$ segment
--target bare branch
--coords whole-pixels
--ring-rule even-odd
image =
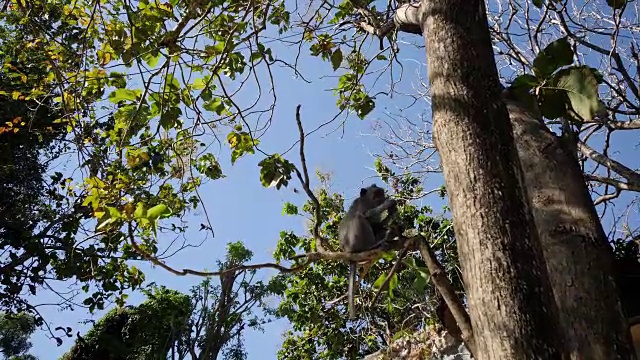
[[[586,156],[591,159],[598,163],[614,171],[618,174],[626,179],[633,186],[640,186],[640,174],[634,171],[622,164],[604,155],[599,153],[590,147],[582,141],[578,141],[577,145],[579,150]]]

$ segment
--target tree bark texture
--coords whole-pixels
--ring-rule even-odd
[[[441,158],[446,186],[449,196],[472,324],[477,348],[477,359],[561,359],[555,318],[556,311],[539,241],[528,204],[508,113],[501,99],[501,90],[489,34],[484,0],[423,0],[421,5],[424,12],[422,28],[425,36],[432,101],[434,139]]]
[[[574,157],[562,147],[560,141],[541,120],[515,102],[507,99],[506,103],[510,116],[531,208],[542,247],[550,280],[559,312],[560,327],[565,339],[565,347],[571,359],[635,359],[613,272],[613,255],[585,182],[581,168]]]

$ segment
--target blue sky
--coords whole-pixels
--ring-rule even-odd
[[[272,256],[280,231],[289,229],[301,234],[304,230],[304,219],[299,217],[285,217],[282,213],[282,204],[287,201],[300,205],[307,199],[304,193],[293,194],[292,187],[302,190],[294,177],[289,187],[280,190],[263,188],[260,183],[257,163],[262,159],[262,155],[248,156],[239,160],[234,166],[230,165],[228,151],[221,151],[220,156],[226,178],[206,184],[203,188],[204,201],[215,232],[215,239],[209,238],[200,248],[188,248],[171,257],[166,263],[175,268],[214,269],[216,260],[223,257],[226,242],[241,240],[254,252],[253,263],[272,261]],[[380,152],[383,143],[374,136],[362,135],[372,133],[374,123],[383,117],[385,110],[396,112],[411,102],[410,97],[397,95],[392,100],[382,95],[377,100],[376,109],[364,122],[353,116],[348,119],[344,130],[332,131],[339,123],[335,122],[310,136],[306,142],[307,164],[311,173],[316,169],[332,173],[331,190],[345,194],[346,199],[352,199],[361,185],[376,182],[371,153]],[[278,98],[273,124],[261,142],[261,148],[267,152],[282,152],[290,147],[298,138],[294,115],[296,105],[300,103],[304,130],[309,131],[332,118],[339,111],[335,105],[336,99],[329,89],[337,84],[329,64],[310,57],[303,52],[299,62],[300,70],[313,83],[309,84],[295,78],[289,69],[274,67]],[[248,331],[245,335],[248,359],[274,359],[282,339],[280,335],[288,326],[284,320],[266,326],[265,334]],[[415,73],[426,74],[424,47],[401,44],[399,59],[404,66],[402,80],[396,87],[397,92],[412,94],[421,87]],[[43,308],[43,315],[52,326],[70,326],[84,333],[88,327],[78,323],[87,319],[99,319],[103,313],[90,314],[81,308],[73,312],[61,311],[52,306]],[[148,280],[185,292],[191,287],[200,282],[201,278],[193,276],[180,277],[142,263],[137,265],[146,273]],[[71,346],[72,341],[66,339],[63,346],[59,347],[41,331],[31,337],[34,344],[31,352],[42,360],[57,359]],[[623,154],[631,153],[638,139],[631,132],[615,136],[619,139],[615,144]],[[202,236],[197,230],[202,214],[196,213],[189,217],[193,229],[186,236],[191,244],[198,243]],[[270,44],[277,57],[291,60],[295,55],[295,47],[286,47],[275,42]],[[418,114],[428,111],[428,102],[420,101],[402,114],[418,121]],[[424,185],[426,189],[438,187],[442,182],[441,175],[432,175]],[[40,303],[58,302],[57,296],[43,291],[38,297]],[[435,195],[422,200],[437,210],[444,204]],[[622,155],[618,159],[637,168],[640,164],[637,159]],[[418,36],[401,36],[403,40],[421,45],[423,40]],[[388,78],[383,76],[375,90],[387,90]],[[285,156],[298,165],[297,148]],[[259,277],[265,280],[274,272],[266,270],[259,272]],[[134,294],[130,299],[131,304],[139,303],[144,297]],[[375,40],[373,50],[378,46]]]

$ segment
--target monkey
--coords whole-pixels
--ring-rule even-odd
[[[388,230],[381,226],[383,212],[388,210],[389,214],[398,206],[395,200],[387,198],[383,189],[374,184],[366,188],[361,188],[359,197],[351,204],[345,216],[341,221],[338,228],[340,244],[344,252],[356,253],[374,249],[383,245],[390,235]],[[350,261],[348,292],[348,306],[350,319],[355,319],[355,310],[353,296],[355,284],[356,272],[356,261]]]

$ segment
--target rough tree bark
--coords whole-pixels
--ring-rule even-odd
[[[557,342],[559,333],[554,320],[557,315],[539,241],[528,204],[507,110],[501,99],[501,90],[489,33],[484,0],[423,0],[421,5],[423,13],[422,24],[426,45],[432,105],[434,139],[441,158],[445,181],[452,209],[454,225],[477,350],[477,359],[557,359],[562,355]]]
[[[558,310],[561,329],[565,336],[565,346],[571,359],[635,359],[635,354],[631,347],[630,335],[624,316],[614,277],[612,252],[584,180],[583,174],[575,157],[562,147],[560,141],[541,120],[510,99],[507,92],[505,100],[511,119],[530,204],[543,251]]]

